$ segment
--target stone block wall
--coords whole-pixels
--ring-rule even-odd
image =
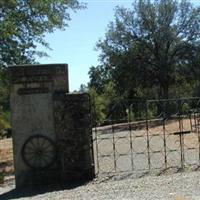
[[[57,137],[59,163],[60,168],[61,176],[65,180],[71,180],[90,179],[94,178],[94,164],[93,157],[91,125],[90,106],[90,99],[88,94],[72,94],[54,93],[54,108],[55,128],[55,132]]]
[[[67,64],[52,64],[50,65],[39,65],[17,66],[13,66],[9,68],[10,74],[11,90],[11,100],[12,130],[16,187],[21,187],[30,185],[33,186],[56,183],[68,183],[67,181],[71,180],[90,179],[94,177],[94,168],[92,150],[90,112],[90,107],[89,96],[86,94],[69,94],[68,77]],[[55,162],[47,167],[42,167],[35,169],[30,165],[45,165],[46,159],[40,161],[28,160],[33,164],[27,163],[27,152],[35,146],[40,146],[33,155],[37,154],[40,158],[41,154],[45,155],[41,147],[43,148],[48,140],[52,141],[56,155]],[[47,138],[46,142],[42,141],[38,141],[38,134],[42,139]],[[49,148],[47,144],[45,148]],[[54,155],[51,152],[50,156]]]

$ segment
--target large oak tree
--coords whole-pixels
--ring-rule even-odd
[[[186,0],[179,1],[173,0],[157,0],[153,1],[147,0],[138,0],[133,4],[131,9],[120,7],[116,9],[114,21],[110,23],[104,39],[100,40],[97,44],[97,48],[101,51],[100,57],[102,64],[102,68],[113,77],[111,78],[120,94],[129,97],[137,96],[141,88],[146,89],[157,88],[157,98],[169,98],[169,88],[175,84],[177,76],[182,77],[181,73],[190,67],[199,52],[200,42],[200,7],[196,7]],[[94,69],[92,69],[94,74]]]

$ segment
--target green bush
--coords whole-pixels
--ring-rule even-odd
[[[7,115],[9,114],[3,113],[5,114],[0,114],[0,138],[7,136],[8,136],[8,132],[10,131],[7,131],[11,129],[11,126],[9,120],[7,119]]]
[[[4,182],[4,174],[2,173],[0,173],[0,184],[3,184]]]

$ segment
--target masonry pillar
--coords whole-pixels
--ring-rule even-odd
[[[11,105],[11,114],[14,160],[16,187],[44,185],[55,183],[64,183],[68,184],[68,181],[73,179],[77,181],[83,178],[90,179],[94,177],[92,148],[91,137],[91,133],[89,105],[89,99],[87,95],[83,94],[78,95],[68,94],[69,90],[68,81],[68,69],[66,64],[51,64],[49,65],[37,65],[15,66],[9,67],[10,80],[11,84],[11,95],[10,99]]]

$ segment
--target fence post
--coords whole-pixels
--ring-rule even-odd
[[[150,154],[150,150],[149,135],[149,130],[148,119],[149,121],[148,117],[149,119],[148,112],[148,102],[147,100],[145,104],[146,106],[146,126],[147,140],[147,147],[148,161],[148,167],[150,172],[151,166]]]

